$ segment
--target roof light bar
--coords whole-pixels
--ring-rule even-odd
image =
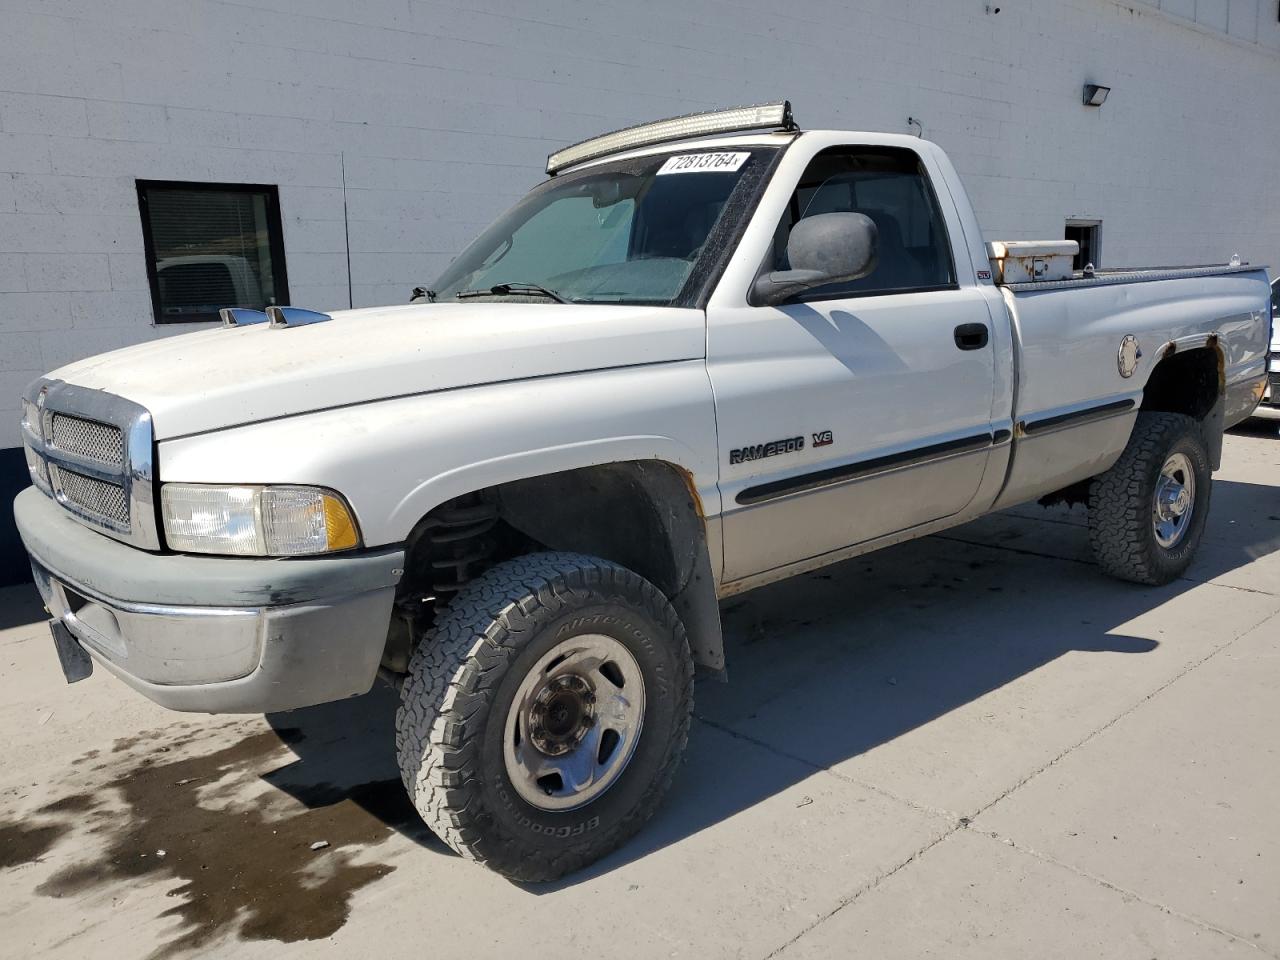
[[[633,148],[707,135],[766,128],[797,130],[789,100],[774,103],[739,107],[716,111],[692,114],[633,126],[583,141],[553,153],[548,158],[546,170],[550,176],[561,170],[595,158]]]

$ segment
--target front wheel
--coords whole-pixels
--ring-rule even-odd
[[[410,662],[397,717],[397,746],[402,779],[423,820],[455,851],[518,881],[547,881],[580,868],[620,846],[651,816],[669,787],[686,743],[692,707],[693,666],[684,629],[672,606],[656,587],[630,570],[599,558],[567,553],[540,553],[499,564],[467,585],[450,604]]]
[[[1199,422],[1188,416],[1168,413],[1140,412],[1130,439],[1117,464],[1091,481],[1089,491],[1089,538],[1098,564],[1112,576],[1134,582],[1155,585],[1171,582],[1187,570],[1202,536],[1210,504],[1211,470]]]

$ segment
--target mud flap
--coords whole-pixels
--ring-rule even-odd
[[[69,685],[89,677],[93,671],[93,661],[63,622],[54,618],[49,623],[59,661],[66,680]]]
[[[1222,453],[1224,440],[1225,420],[1225,396],[1220,393],[1216,402],[1202,422],[1203,435],[1209,458],[1211,471],[1215,472],[1221,469]]]

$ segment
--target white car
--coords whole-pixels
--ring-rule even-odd
[[[1039,497],[1086,500],[1095,555],[1106,573],[1139,583],[1164,584],[1185,570],[1203,534],[1224,428],[1252,413],[1267,381],[1269,290],[1265,270],[1243,266],[1072,275],[1073,243],[986,243],[959,176],[939,146],[905,135],[797,129],[786,103],[684,117],[612,133],[551,155],[546,179],[468,247],[417,304],[320,314],[289,308],[225,311],[225,326],[72,363],[33,383],[24,397],[23,434],[34,484],[14,507],[69,681],[99,664],[157,703],[187,711],[277,711],[363,694],[380,674],[402,689],[396,740],[404,782],[423,819],[455,850],[517,880],[548,880],[591,862],[624,842],[652,813],[674,778],[690,726],[694,669],[724,670],[719,599]]]

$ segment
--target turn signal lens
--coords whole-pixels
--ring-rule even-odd
[[[359,538],[354,521],[345,503],[335,495],[325,493],[323,497],[323,505],[328,547],[330,551],[344,550],[358,546]]]

